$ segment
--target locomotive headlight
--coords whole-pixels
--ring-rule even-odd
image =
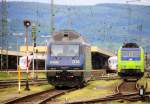
[[[136,66],[137,69],[140,69],[140,66]]]
[[[123,69],[126,69],[126,66],[124,64]]]
[[[72,64],[80,64],[80,60],[72,60]]]
[[[59,64],[59,61],[50,61],[50,64]]]

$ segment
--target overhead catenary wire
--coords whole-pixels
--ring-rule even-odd
[[[53,35],[55,30],[55,21],[54,23],[55,19],[54,6],[54,0],[51,0],[51,4],[50,2],[51,6],[50,4],[51,10],[51,14],[50,12],[51,16],[50,14],[51,26],[51,30],[50,28],[51,32],[51,35]]]

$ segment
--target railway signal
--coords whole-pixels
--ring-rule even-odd
[[[145,93],[145,89],[143,85],[142,85],[139,90],[139,94],[141,97],[143,101],[144,99]]]
[[[26,57],[27,55],[26,62],[27,60],[26,65],[26,76],[27,74],[26,79],[26,86],[25,90],[29,90],[28,91],[30,90],[29,85],[29,81],[28,83],[29,77],[28,79],[29,75],[29,71],[28,60],[28,28],[31,24],[30,20],[24,20],[23,22],[25,27],[26,39]]]
[[[35,40],[36,38],[36,25],[34,24],[32,24],[32,39]]]

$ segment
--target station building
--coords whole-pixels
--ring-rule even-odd
[[[92,62],[92,68],[95,70],[106,69],[108,66],[107,62],[108,58],[115,55],[114,53],[108,50],[96,47],[97,46],[91,46]],[[6,54],[6,51],[5,52],[1,53],[3,57],[3,60],[1,64],[0,63],[0,67],[2,63],[2,69],[5,70],[5,69],[10,70],[16,70],[17,68],[17,56],[18,58],[26,55],[26,46],[20,46],[20,48],[19,52],[12,51],[8,51],[8,53]],[[47,51],[47,47],[45,46],[39,46],[35,47],[35,57],[34,55],[35,63],[35,70],[43,70],[45,67],[45,57],[46,57],[45,55]],[[33,50],[33,46],[28,46],[29,55],[30,53],[32,56]],[[6,59],[8,58],[8,63]],[[9,54],[8,55],[7,57],[7,54]],[[3,53],[4,53],[5,53],[4,55]],[[32,65],[31,66],[32,68]]]

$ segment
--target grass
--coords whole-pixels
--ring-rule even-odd
[[[122,100],[119,100],[115,101],[107,102],[107,104],[150,104],[150,102],[144,102],[140,101],[134,102],[124,101]],[[150,91],[150,78],[146,78],[145,77],[141,78],[138,82],[139,85],[144,85],[144,87],[146,87],[146,83],[147,83],[147,87],[146,91]]]
[[[67,101],[71,102],[69,101],[85,100],[89,100],[95,98],[105,97],[105,96],[113,94],[115,86],[123,81],[119,80],[113,80],[109,81],[99,80],[97,81],[93,81],[89,83],[89,85],[84,88],[80,89],[77,90],[70,93],[64,95],[58,98],[58,100],[63,101]],[[116,100],[118,101],[114,101],[106,102],[106,104],[150,104],[147,102],[138,101],[136,102],[132,102],[120,100]],[[142,83],[144,86],[147,81],[148,86],[146,91],[150,91],[150,79],[148,78],[143,78],[137,82],[140,84],[141,85]]]
[[[25,87],[23,87],[25,86],[21,87],[21,92],[19,95],[18,91],[18,87],[16,86],[8,88],[0,89],[0,103],[6,100],[11,99],[16,97],[20,97],[25,95],[37,92],[51,88],[53,88],[51,85],[47,84],[43,85],[38,85],[40,86],[34,85],[30,86],[31,91],[24,91]],[[18,73],[14,72],[0,72],[0,80],[10,80],[17,79],[18,77]],[[39,78],[46,78],[46,74],[43,72],[38,72],[40,73],[36,73],[38,77]],[[21,73],[21,79],[26,79],[26,73]],[[29,74],[29,79],[31,79],[32,73]]]
[[[50,85],[48,84],[45,84],[41,85],[36,86],[38,85],[36,85],[30,86],[30,91],[25,91],[25,89],[24,91],[25,87],[21,87],[21,91],[19,95],[18,91],[18,87],[17,86],[8,88],[0,89],[0,93],[1,91],[0,96],[0,103],[3,103],[9,99],[12,99],[27,95],[29,94],[38,92],[52,88],[54,88]]]
[[[5,80],[14,79],[18,79],[18,73],[16,72],[0,72],[0,80]],[[46,74],[43,72],[39,72],[41,73],[37,73],[35,74],[39,77],[37,78],[46,78]],[[26,79],[26,73],[21,73],[21,77],[22,79]],[[30,80],[32,76],[32,73],[30,73],[29,76]]]
[[[0,80],[15,79],[19,78],[17,77],[18,73],[14,73],[4,72],[0,72]],[[22,78],[25,78],[25,74],[22,74]]]
[[[100,81],[93,81],[89,83],[89,85],[84,88],[77,90],[62,96],[57,99],[64,101],[65,100],[71,100],[80,99],[81,101],[81,97],[83,101],[83,99],[88,100],[90,98],[99,97],[101,96],[102,97],[109,94],[113,94],[113,89],[111,88],[115,88],[114,87],[118,82],[118,80],[114,80],[110,81],[98,80]]]
[[[65,101],[73,101],[78,99],[81,100],[87,100],[95,98],[104,97],[108,95],[113,94],[115,86],[121,82],[121,80],[112,80],[108,81],[102,80],[96,80],[98,81],[93,81],[89,82],[87,86],[81,89],[79,89],[70,93],[68,93],[58,98],[58,100]],[[4,89],[0,89],[0,101],[3,101],[9,99],[13,97],[23,96],[24,94],[28,94],[41,91],[42,90],[52,87],[51,88],[53,87],[48,84],[47,85],[35,86],[31,86],[31,91],[24,91],[24,87],[21,88],[21,94],[18,94],[17,87],[12,87]],[[13,79],[17,79],[17,73],[14,73],[0,72],[0,80]],[[142,83],[145,87],[146,83],[147,83],[148,86],[147,91],[150,91],[150,78],[147,78],[143,77],[143,78],[138,81],[138,82],[141,86]],[[107,104],[130,104],[131,102],[119,100],[115,101],[107,102]],[[38,78],[45,78],[45,73],[41,73],[43,72],[39,73],[38,74]],[[136,102],[132,102],[132,104],[148,104],[147,102],[143,102],[140,101]],[[26,78],[26,73],[22,73],[22,78]]]
[[[150,91],[150,78],[146,78],[144,77],[142,78],[138,81],[139,85],[144,85],[144,87],[146,87],[146,83],[147,83],[147,87],[146,91]]]

